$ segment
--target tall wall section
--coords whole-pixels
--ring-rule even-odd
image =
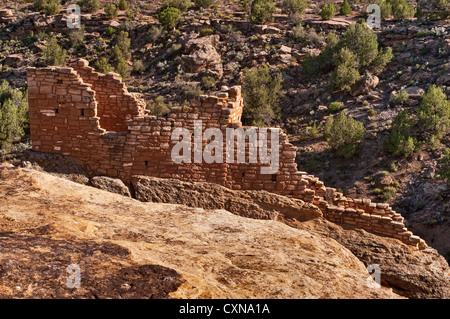
[[[145,114],[144,107],[145,103],[135,95],[128,92],[118,76],[113,73],[102,75],[94,71],[84,60],[80,60],[72,68],[50,67],[37,69],[29,67],[28,75],[30,126],[33,150],[70,156],[80,160],[91,175],[108,175],[129,182],[134,174],[165,178],[173,178],[188,181],[212,182],[237,190],[264,190],[304,200],[315,204],[321,209],[325,217],[334,222],[359,227],[374,233],[396,238],[419,249],[426,248],[425,242],[407,230],[403,222],[403,217],[385,203],[373,203],[368,199],[351,199],[331,188],[326,187],[318,178],[297,170],[296,149],[288,140],[284,133],[276,129],[279,134],[279,170],[273,174],[261,174],[261,167],[268,165],[260,162],[252,163],[227,163],[223,153],[223,163],[175,163],[172,159],[171,150],[180,141],[171,139],[172,133],[176,128],[185,128],[192,132],[196,120],[202,120],[202,134],[208,127],[221,129],[224,145],[226,145],[226,128],[242,128],[241,119],[243,104],[240,87],[225,88],[218,96],[203,96],[186,106],[173,108],[167,117],[156,117]],[[193,159],[196,145],[193,136],[190,145]],[[202,149],[210,142],[202,138]],[[263,129],[253,127],[259,135]],[[233,147],[237,155],[236,141]],[[272,141],[267,143],[270,150]],[[250,157],[246,148],[246,158]]]

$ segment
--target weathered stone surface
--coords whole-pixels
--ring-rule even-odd
[[[163,179],[144,176],[133,176],[132,182],[135,193],[136,199],[146,202],[181,204],[192,207],[198,207],[206,209],[223,209],[242,216],[260,219],[277,219],[281,214],[285,218],[293,218],[302,221],[318,218],[323,216],[320,210],[313,205],[309,204],[297,199],[293,199],[264,191],[235,191],[216,184],[208,183],[197,183],[185,182],[174,179]]]
[[[335,231],[328,230],[330,237],[335,239],[344,246],[349,249],[367,266],[371,264],[376,264],[380,265],[382,283],[389,287],[393,287],[394,291],[408,298],[429,298],[448,299],[450,296],[450,270],[448,264],[444,258],[437,253],[435,249],[431,248],[427,248],[418,252],[411,251],[407,246],[394,239],[388,238],[380,238],[363,230],[349,229],[340,229],[336,228]]]
[[[352,96],[357,96],[361,95],[366,94],[373,89],[379,84],[379,78],[375,75],[369,74],[367,74],[360,79],[352,88],[350,92]]]
[[[39,152],[25,151],[22,156],[22,166],[26,168],[30,168],[41,171],[44,171],[56,176],[64,178],[81,184],[88,185],[89,183],[89,177],[85,170],[76,159],[58,154],[41,153]]]
[[[369,289],[366,284],[368,274],[364,265],[344,247],[333,240],[306,229],[296,229],[274,220],[258,220],[240,217],[223,210],[206,210],[177,205],[145,203],[67,181],[41,172],[7,167],[0,166],[0,235],[2,275],[0,286],[0,296],[4,298],[19,297],[45,297],[50,295],[65,298],[96,297],[151,298],[398,298],[388,289]],[[67,278],[66,266],[76,262],[81,268],[82,280],[80,289],[68,289],[65,285]],[[20,260],[20,268],[15,266]]]
[[[409,98],[414,99],[421,99],[423,95],[425,92],[423,89],[416,86],[412,86],[405,89],[405,90],[409,97]]]
[[[195,38],[187,41],[185,45],[185,55],[182,56],[182,64],[185,70],[190,73],[198,73],[202,72],[208,75],[210,75],[218,79],[222,78],[223,74],[223,67],[220,54],[217,52],[213,44],[217,42],[217,36],[211,36],[207,37]]]
[[[131,197],[130,191],[128,187],[119,179],[109,177],[105,176],[95,176],[90,179],[90,181],[91,185],[97,188],[105,190],[114,193],[129,197]]]

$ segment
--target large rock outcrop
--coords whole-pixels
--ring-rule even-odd
[[[192,183],[169,179],[163,179],[141,176],[133,176],[132,181],[136,198],[142,201],[163,202],[212,209],[225,209],[235,214],[247,217],[261,219],[274,219],[285,223],[295,228],[307,230],[334,239],[348,249],[366,265],[376,264],[380,265],[382,283],[386,286],[391,287],[398,293],[409,298],[450,298],[450,270],[446,260],[431,247],[418,251],[396,239],[383,236],[378,236],[357,227],[332,223],[324,219],[320,211],[313,205],[294,199],[262,191],[233,191],[219,185],[208,183]]]
[[[373,289],[366,286],[368,274],[364,265],[351,252],[336,241],[306,229],[297,229],[274,220],[258,220],[241,217],[224,210],[207,210],[178,205],[146,203],[62,179],[42,172],[3,165],[0,169],[0,297],[100,298],[104,297],[123,298],[215,298],[398,298],[389,288]],[[66,268],[71,264],[79,265],[82,277],[79,289],[71,289],[66,286],[68,274]]]

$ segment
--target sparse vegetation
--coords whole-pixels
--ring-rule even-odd
[[[12,89],[9,83],[4,79],[0,85],[0,148],[8,148],[11,144],[13,142],[23,137],[28,127],[28,108],[27,93],[16,89]]]
[[[105,9],[105,14],[108,19],[112,19],[118,16],[119,9],[115,4],[111,2],[106,5],[104,11]]]
[[[391,103],[395,105],[402,105],[406,103],[409,98],[409,96],[407,92],[403,90],[401,90],[391,97],[390,102]]]
[[[338,113],[340,111],[344,108],[344,103],[342,102],[334,101],[336,102],[331,102],[328,107],[328,110],[330,114]]]
[[[435,136],[439,139],[450,129],[450,102],[441,88],[433,84],[429,87],[422,100],[420,106],[418,115],[420,127],[425,129],[424,135],[428,137]]]
[[[164,102],[164,98],[160,96],[157,96],[151,103],[147,104],[147,108],[150,112],[151,115],[162,116],[163,116],[170,112],[171,106],[172,105],[168,105]]]
[[[407,0],[391,0],[392,8],[392,12],[394,16],[395,19],[402,20],[408,19],[414,17],[415,11],[413,5],[408,3]]]
[[[144,63],[140,60],[138,60],[133,63],[133,71],[140,74],[144,73],[145,69]]]
[[[101,58],[95,61],[94,66],[97,72],[100,72],[105,74],[111,71],[112,71],[112,66],[108,63],[108,59],[104,57]]]
[[[330,33],[327,37],[327,44],[321,54],[317,56],[306,55],[303,64],[304,71],[308,74],[317,76],[331,70],[330,81],[331,87],[340,90],[349,90],[352,84],[359,80],[360,75],[368,72],[377,74],[382,71],[393,57],[391,47],[384,50],[379,49],[377,37],[373,30],[364,23],[354,23],[349,26],[342,37],[339,40],[334,33]]]
[[[165,0],[163,1],[162,10],[163,10],[169,7],[177,8],[178,9],[182,12],[184,12],[188,10],[192,5],[192,4],[191,0]]]
[[[441,167],[439,171],[439,175],[441,179],[446,180],[449,185],[450,185],[450,150],[448,147],[444,152],[444,156],[441,161]]]
[[[392,15],[392,6],[389,0],[380,0],[377,4],[379,5],[381,13],[381,18],[382,20],[386,20],[388,18]]]
[[[259,23],[265,23],[272,20],[272,16],[276,9],[275,3],[271,0],[253,0],[251,10],[251,15],[250,17],[252,21]]]
[[[129,8],[129,4],[128,4],[127,0],[119,0],[118,4],[118,8],[121,10],[127,10]]]
[[[342,15],[346,16],[350,16],[352,13],[352,9],[348,0],[344,0],[343,4],[341,6],[339,13]]]
[[[158,19],[161,24],[165,29],[169,30],[174,29],[177,25],[181,17],[181,13],[179,9],[174,7],[167,7],[167,8],[161,11],[158,15]]]
[[[360,75],[358,71],[359,65],[358,61],[358,57],[351,51],[345,47],[333,56],[334,62],[336,66],[334,70],[330,73],[330,83],[331,87],[335,89],[340,90],[350,91],[352,85],[360,79]]]
[[[212,88],[215,85],[216,81],[213,77],[209,76],[203,76],[201,80],[201,85],[203,89],[208,90]]]
[[[296,17],[300,16],[305,13],[306,9],[308,6],[308,4],[306,0],[284,0],[282,4],[283,6],[284,11],[288,13],[291,16],[296,16]]]
[[[333,18],[336,12],[336,8],[333,3],[325,3],[322,7],[320,14],[320,15],[324,20],[328,20]]]
[[[397,156],[407,156],[414,152],[415,148],[415,141],[413,137],[413,132],[414,126],[416,122],[409,114],[405,109],[397,115],[392,124],[391,131],[387,141],[384,144],[385,150]]]
[[[344,112],[340,112],[336,117],[330,116],[327,120],[325,125],[323,134],[329,145],[336,151],[338,155],[345,158],[349,158],[355,155],[359,144],[364,135],[365,131],[363,123],[357,121],[350,117],[345,115]]]
[[[212,0],[194,0],[196,5],[197,6],[201,8],[207,8],[211,7],[214,3],[216,1]]]
[[[67,57],[67,53],[66,50],[62,49],[58,43],[56,37],[51,36],[53,37],[49,37],[47,41],[44,49],[42,53],[42,59],[43,63],[47,66],[57,66],[61,65],[65,63]]]
[[[132,68],[131,67],[125,59],[121,57],[121,58],[118,59],[115,68],[116,72],[120,74],[122,78],[126,79],[130,76]]]
[[[83,46],[85,41],[85,27],[83,24],[80,28],[76,28],[69,33],[69,38],[71,45],[72,48],[77,48]]]
[[[34,10],[43,12],[44,14],[48,16],[58,14],[60,11],[60,1],[58,0],[35,0],[34,3]]]
[[[272,75],[267,65],[262,65],[257,68],[247,69],[244,70],[244,76],[243,93],[245,106],[243,114],[243,122],[248,125],[259,125],[264,126],[269,124],[273,118],[279,118],[279,113],[280,111],[278,103],[282,81],[282,77],[280,73]]]
[[[120,31],[116,39],[116,43],[114,47],[114,55],[116,59],[120,59],[129,60],[131,57],[131,53],[130,49],[131,43],[128,32],[124,31]]]
[[[82,12],[86,12],[91,13],[98,11],[100,8],[100,1],[98,0],[81,0],[76,3],[81,7]]]

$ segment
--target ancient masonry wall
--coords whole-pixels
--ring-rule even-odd
[[[260,174],[261,163],[187,163],[177,164],[172,161],[171,150],[178,141],[171,141],[172,130],[179,128],[194,130],[194,120],[202,120],[202,132],[209,127],[221,128],[226,146],[226,128],[240,128],[243,105],[240,87],[225,88],[218,96],[201,96],[199,100],[191,101],[190,106],[174,107],[167,117],[156,117],[145,114],[145,102],[135,95],[128,92],[118,76],[113,73],[102,75],[94,71],[85,60],[80,60],[71,67],[28,68],[28,83],[30,127],[33,150],[70,156],[79,160],[91,175],[104,175],[121,178],[129,183],[133,175],[143,175],[164,178],[173,178],[187,181],[212,182],[237,190],[264,190],[296,198],[315,204],[321,209],[325,217],[331,221],[364,229],[370,232],[395,238],[419,249],[426,248],[426,242],[414,235],[405,227],[402,216],[385,203],[373,203],[368,199],[351,199],[331,188],[327,187],[317,178],[304,172],[297,171],[295,147],[289,143],[286,135],[280,131],[279,140],[280,165],[277,174]],[[203,139],[203,146],[209,143]],[[192,142],[192,152],[196,149]]]

